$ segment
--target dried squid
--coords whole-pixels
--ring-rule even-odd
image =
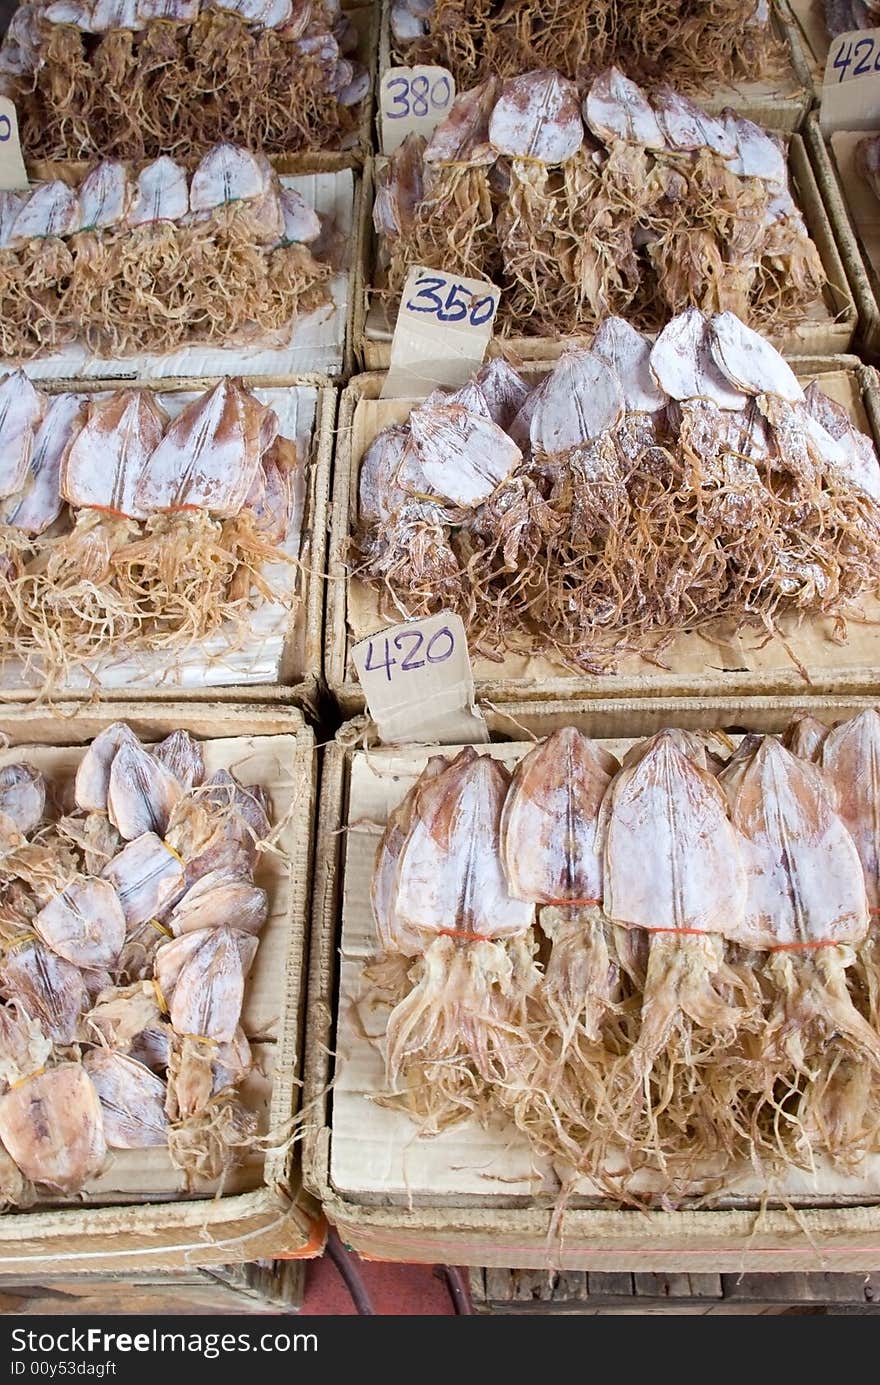
[[[65,1063],[28,1077],[0,1097],[0,1140],[26,1179],[60,1193],[76,1193],[91,1178],[99,1173],[106,1159],[107,1149],[102,1112],[97,1092],[83,1066],[74,1062]]]
[[[17,1206],[34,1197],[32,1186],[73,1194],[100,1171],[108,1150],[163,1148],[190,1183],[220,1178],[254,1146],[258,1121],[238,1092],[255,1061],[241,1021],[247,979],[270,908],[269,894],[253,881],[262,843],[271,835],[270,801],[259,785],[247,786],[223,768],[207,778],[203,749],[186,731],[176,730],[150,750],[141,744],[127,723],[109,724],[82,753],[73,785],[73,800],[24,761],[0,767],[0,827],[6,835],[0,854],[0,1131],[0,1198]]]
[[[724,1074],[725,1060],[745,1032],[761,1027],[761,994],[750,975],[731,961],[728,944],[742,942],[746,904],[746,870],[722,793],[709,767],[704,746],[685,735],[667,730],[634,748],[608,790],[602,812],[605,894],[604,911],[619,927],[648,933],[649,944],[637,1031],[631,1051],[624,1053],[607,1079],[608,1134],[612,1147],[620,1141],[631,1161],[644,1153],[664,1167],[683,1162],[692,1172],[708,1154],[719,1168],[742,1151],[741,1132],[718,1091],[716,1073]]]
[[[839,1158],[860,1157],[861,1120],[870,1078],[880,1074],[880,1037],[857,1010],[847,986],[847,972],[869,931],[868,898],[856,844],[838,812],[831,788],[816,767],[794,755],[769,735],[745,744],[720,776],[746,868],[747,896],[742,944],[766,956],[762,976],[771,993],[765,1026],[756,1052],[765,1069],[761,1098],[752,1118],[754,1148],[809,1164],[814,1142]]]
[[[541,1159],[550,1159],[562,1181],[562,1201],[589,1182],[621,1203],[666,1206],[727,1187],[749,1171],[775,1180],[793,1166],[811,1169],[817,1158],[856,1172],[879,1142],[880,1045],[869,933],[876,879],[874,740],[880,720],[872,709],[830,729],[808,712],[794,717],[781,738],[748,734],[737,745],[725,734],[668,729],[632,746],[620,767],[604,746],[566,726],[526,752],[508,783],[481,797],[503,799],[497,831],[466,830],[468,871],[450,868],[463,804],[446,789],[468,787],[476,768],[498,764],[468,748],[452,765],[435,755],[388,821],[373,872],[372,900],[388,990],[398,1002],[385,1037],[391,1103],[405,1105],[429,1134],[467,1112],[512,1120]],[[497,882],[531,910],[549,941],[535,947],[529,932],[510,933],[504,945],[520,976],[509,998],[504,1038],[495,1030],[500,996],[481,990],[480,1027],[458,1012],[456,1027],[424,1021],[425,984],[452,987],[453,969],[431,973],[426,963],[454,938],[459,958],[513,921]],[[449,1059],[470,1064],[473,1087],[442,1094],[399,1089],[415,1054],[401,1045],[416,1004],[419,1077],[441,1084]],[[469,926],[443,929],[439,921],[458,914]]]
[[[445,769],[432,765],[400,817],[395,819],[379,847],[374,876],[374,903],[385,947],[411,955],[420,952],[411,970],[408,991],[389,1014],[386,1035],[386,1066],[389,1084],[397,1099],[420,1117],[426,1130],[436,1130],[482,1107],[489,1083],[516,1085],[525,1039],[527,998],[537,976],[532,956],[533,905],[510,897],[498,855],[501,812],[509,778],[500,763],[467,748]]]
[[[493,210],[487,171],[496,158],[489,144],[488,116],[498,96],[498,84],[493,79],[456,98],[450,113],[425,146],[422,136],[410,135],[393,155],[379,175],[373,220],[378,234],[385,237],[393,252],[388,274],[388,291],[395,296],[401,292],[410,264],[415,263],[470,277],[492,276],[494,269],[490,251]],[[393,247],[399,242],[405,257],[395,259]]]
[[[522,73],[500,85],[493,77],[461,95],[428,144],[413,134],[392,156],[381,175],[373,219],[380,238],[379,268],[386,297],[397,298],[410,265],[424,263],[494,280],[503,288],[497,326],[502,334],[577,335],[612,313],[624,314],[638,328],[655,333],[669,315],[692,305],[707,313],[731,311],[771,334],[783,334],[823,301],[826,272],[790,189],[785,151],[778,138],[731,110],[711,116],[670,85],[644,90],[614,66],[590,79],[582,102],[578,87],[552,68]]]
[[[482,0],[464,5],[461,0],[396,0],[391,9],[391,28],[398,61],[405,63],[441,63],[452,71],[460,87],[492,72],[506,77],[534,64],[561,68],[568,77],[581,79],[614,61],[643,79],[665,78],[691,91],[704,91],[735,80],[758,81],[782,70],[783,49],[770,28],[770,9],[764,0],[714,0],[698,4],[684,0],[658,0],[649,6],[630,0],[593,4],[587,10],[569,0],[552,0],[537,10],[523,0]],[[857,27],[855,23],[843,23],[844,30]],[[856,6],[862,0],[843,0]]]
[[[543,998],[563,1039],[564,1051],[578,1032],[594,1043],[600,1039],[602,1021],[619,997],[619,972],[609,920],[603,912],[601,845],[598,836],[599,811],[609,785],[619,766],[614,756],[573,728],[562,728],[532,750],[516,767],[505,801],[501,824],[501,855],[510,894],[539,906],[539,926],[553,944],[543,983]]]
[[[606,318],[588,349],[570,347],[530,391],[506,363],[494,361],[452,396],[433,398],[373,439],[361,465],[357,574],[381,593],[381,610],[397,619],[452,607],[463,616],[473,646],[492,658],[509,651],[550,652],[572,667],[602,674],[632,650],[653,661],[679,633],[710,627],[727,635],[751,626],[772,635],[785,613],[832,615],[839,639],[860,595],[875,591],[880,545],[880,465],[871,442],[814,381],[805,389],[773,346],[728,311],[708,317],[692,307],[668,322],[653,344],[622,318]],[[483,371],[513,387],[514,416],[492,418]],[[487,469],[482,439],[505,431],[521,456],[497,439],[490,456],[510,468]],[[472,489],[476,473],[497,479],[494,492]],[[454,416],[455,439],[436,425]]]
[[[0,608],[4,615],[4,655],[25,660],[46,683],[62,677],[77,664],[93,668],[124,648],[135,658],[142,650],[184,654],[216,631],[231,648],[247,636],[247,614],[257,600],[290,607],[297,598],[270,573],[270,565],[289,565],[302,527],[303,462],[296,444],[284,436],[274,410],[232,378],[189,400],[175,418],[169,419],[164,397],[146,388],[130,388],[88,396],[61,394],[29,424],[27,443],[10,433],[9,452],[23,455],[27,474],[0,508]],[[18,374],[0,380],[14,392]],[[105,810],[106,799],[87,806]],[[143,822],[131,837],[150,829]],[[31,412],[43,406],[35,395]]]
[[[197,0],[128,0],[123,4],[61,3],[21,8],[32,17],[9,31],[0,51],[0,65],[18,110],[24,148],[31,159],[76,160],[107,152],[117,158],[144,159],[173,148],[182,155],[197,154],[220,138],[232,137],[245,146],[277,152],[344,148],[356,138],[358,114],[371,86],[368,72],[351,54],[358,34],[335,6],[283,0],[271,5],[223,2],[202,7]]]
[[[278,343],[289,339],[295,320],[329,304],[330,263],[315,256],[323,223],[305,203],[297,216],[290,201],[303,203],[294,187],[286,187],[265,158],[223,142],[210,149],[190,173],[166,155],[141,170],[137,180],[129,167],[105,158],[74,189],[59,181],[33,185],[11,224],[0,251],[0,298],[4,309],[0,345],[4,357],[26,360],[69,342],[81,341],[95,354],[114,357],[172,350],[193,344]]]

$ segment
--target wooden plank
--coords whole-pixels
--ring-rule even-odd
[[[477,1312],[580,1314],[592,1315],[609,1313],[769,1315],[816,1313],[842,1305],[869,1312],[873,1303],[880,1312],[880,1271],[875,1274],[746,1274],[742,1275],[579,1272],[486,1269],[471,1271],[471,1292]]]
[[[589,1285],[588,1274],[583,1271],[562,1271],[557,1273],[553,1294],[554,1300],[565,1302],[572,1302],[576,1303],[588,1300],[589,1296]]]
[[[486,1270],[480,1267],[471,1267],[465,1271],[468,1277],[468,1286],[472,1304],[476,1312],[485,1311],[485,1306],[488,1296],[486,1286]]]
[[[868,1295],[869,1286],[872,1297],[880,1297],[880,1275],[870,1276],[840,1273],[778,1274],[748,1273],[741,1276],[722,1275],[724,1300],[731,1302],[809,1304],[822,1304],[834,1302],[862,1303],[873,1301]]]
[[[485,1296],[487,1301],[491,1303],[498,1302],[507,1302],[513,1300],[513,1289],[512,1270],[488,1267],[485,1272]]]
[[[590,1271],[588,1275],[588,1281],[589,1299],[595,1299],[605,1297],[611,1297],[632,1296],[634,1292],[633,1275],[629,1273],[611,1273]]]
[[[721,1298],[723,1294],[722,1278],[720,1274],[692,1274],[688,1276],[691,1296],[695,1298]]]
[[[555,1276],[552,1271],[545,1269],[538,1270],[524,1269],[511,1270],[513,1300],[517,1302],[550,1302],[553,1298]]]
[[[691,1276],[683,1273],[671,1274],[649,1273],[635,1273],[633,1276],[635,1296],[639,1297],[654,1298],[689,1298],[695,1296],[691,1284]],[[718,1285],[716,1297],[721,1298],[720,1276],[718,1279]]]

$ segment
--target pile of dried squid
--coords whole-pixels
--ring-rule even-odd
[[[60,179],[36,184],[26,192],[0,192],[0,356],[11,361],[26,360],[81,341],[95,354],[118,357],[152,351],[162,353],[190,345],[287,344],[296,318],[330,304],[331,265],[321,256],[332,255],[335,235],[293,187],[285,187],[266,159],[224,142],[208,152],[192,173],[165,155],[136,171],[110,159],[98,163],[75,187]]]
[[[52,782],[26,760],[0,768],[0,1180],[0,1198],[8,1205],[25,1205],[41,1192],[74,1194],[100,1173],[111,1150],[163,1147],[190,1181],[220,1178],[256,1146],[256,1117],[242,1102],[238,1090],[254,1063],[241,1023],[245,985],[268,913],[268,895],[254,883],[254,869],[270,835],[269,801],[261,786],[245,787],[226,769],[207,777],[202,749],[185,731],[177,731],[148,751],[125,723],[113,723],[97,736],[82,756],[73,784]]]
[[[503,289],[498,324],[500,333],[559,337],[594,325],[609,313],[623,314],[642,330],[655,331],[669,315],[692,305],[707,311],[732,311],[754,326],[779,335],[821,300],[826,273],[789,188],[785,149],[778,139],[730,109],[712,117],[668,85],[647,93],[613,67],[589,82],[584,92],[554,71],[532,71],[503,83],[493,77],[461,95],[429,141],[411,134],[380,171],[374,213],[389,306],[398,298],[411,264],[492,280]]]
[[[758,81],[781,72],[784,59],[782,46],[772,33],[768,0],[651,0],[593,0],[587,7],[577,0],[548,0],[538,6],[525,0],[394,0],[391,9],[391,27],[398,61],[405,63],[440,63],[450,69],[461,87],[492,73],[506,77],[533,66],[557,67],[571,78],[584,78],[614,62],[643,80],[667,79],[688,92],[699,92],[737,80]]]
[[[495,756],[468,747],[452,759],[434,755],[388,821],[374,864],[372,903],[381,956],[366,971],[391,1005],[384,1040],[388,1090],[378,1100],[407,1110],[427,1134],[474,1114],[485,1121],[514,1121],[539,1157],[552,1159],[569,1191],[585,1177],[615,1199],[671,1206],[684,1197],[717,1190],[750,1170],[767,1177],[823,1159],[850,1172],[880,1149],[880,956],[877,945],[880,880],[880,714],[870,708],[831,728],[802,712],[780,737],[666,730],[628,746],[621,759],[574,727],[564,727],[533,746],[510,773]]]
[[[184,158],[200,154],[223,138],[267,154],[342,148],[356,140],[358,120],[370,89],[370,75],[355,57],[359,35],[336,0],[83,0],[52,0],[19,4],[0,49],[0,77],[3,93],[15,100],[24,152],[31,159],[74,160],[102,155],[135,161],[168,153]]]
[[[880,468],[872,443],[815,381],[804,389],[777,350],[728,311],[709,318],[690,308],[667,324],[653,344],[620,318],[607,318],[588,349],[570,348],[534,389],[503,358],[494,359],[454,394],[436,392],[373,440],[361,462],[354,574],[379,594],[381,615],[395,620],[451,608],[462,614],[473,647],[490,659],[510,651],[549,655],[577,669],[603,674],[628,652],[655,660],[679,632],[709,629],[710,635],[753,627],[773,634],[784,613],[834,615],[836,638],[845,639],[845,621],[860,596],[877,591],[880,568]]]
[[[214,388],[198,394],[171,420],[154,391],[134,387],[86,396],[68,392],[47,397],[20,371],[0,379],[0,659],[18,659],[50,688],[75,668],[161,650],[170,666],[216,631],[230,651],[245,642],[256,602],[268,601],[293,610],[298,585],[290,570],[299,552],[305,497],[305,471],[296,442],[281,435],[277,414],[235,379],[224,378]],[[266,569],[272,563],[284,564],[282,583]]]

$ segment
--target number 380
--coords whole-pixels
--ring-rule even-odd
[[[419,74],[411,79],[402,76],[390,79],[386,87],[389,97],[388,107],[384,114],[389,119],[401,119],[412,116],[421,117],[427,116],[432,111],[445,111],[450,104],[452,89],[450,78],[444,74],[435,79],[432,83],[426,75]]]

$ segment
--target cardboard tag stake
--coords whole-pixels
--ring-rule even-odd
[[[825,135],[840,130],[874,130],[880,125],[880,28],[848,32],[833,39],[829,47],[823,80],[820,114],[820,125]]]
[[[22,190],[29,188],[28,177],[21,151],[16,110],[13,102],[8,97],[0,96],[0,191]]]
[[[482,715],[475,706],[473,676],[462,618],[448,611],[435,616],[406,622],[377,632],[353,646],[352,655],[370,712],[384,744],[402,744],[416,742],[448,744],[488,743],[489,735]]]
[[[438,66],[419,65],[411,67],[400,66],[387,69],[381,79],[379,96],[381,149],[387,155],[393,153],[411,133],[417,133],[429,139],[434,130],[448,115],[455,98],[456,91],[454,78],[448,70]]]
[[[459,388],[482,363],[490,339],[501,291],[488,281],[466,278],[420,266],[410,268],[404,288],[391,346],[391,364],[381,392],[381,398],[423,398],[435,388]]]

